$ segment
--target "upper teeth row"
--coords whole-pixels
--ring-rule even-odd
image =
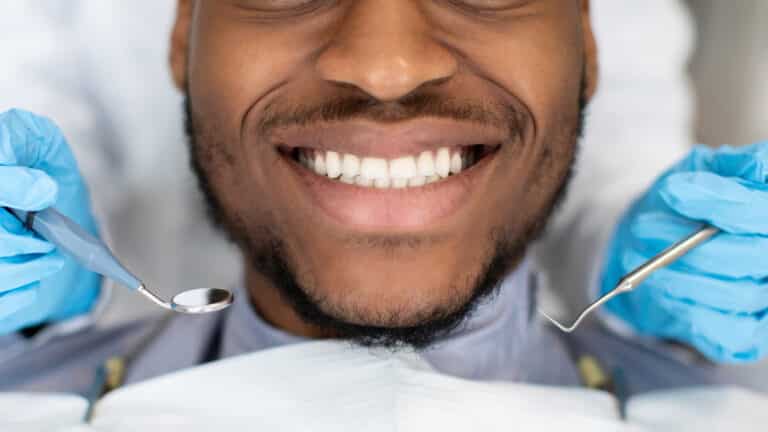
[[[441,148],[435,152],[426,150],[417,156],[407,156],[389,160],[381,158],[367,157],[362,158],[351,154],[342,154],[332,151],[319,151],[307,149],[299,149],[299,162],[306,167],[321,175],[347,183],[370,187],[387,188],[392,187],[397,188],[422,186],[460,172],[467,166],[467,157],[464,152],[452,152],[447,148]]]

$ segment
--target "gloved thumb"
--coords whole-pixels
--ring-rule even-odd
[[[724,177],[708,172],[683,172],[670,175],[660,183],[658,191],[662,199],[676,212],[692,220],[705,221],[728,232],[737,234],[768,235],[768,184],[754,182],[734,177]]]
[[[14,166],[0,166],[0,207],[7,207],[27,211],[38,211],[49,207],[55,203],[58,192],[58,187],[55,181],[44,172],[36,169]]]

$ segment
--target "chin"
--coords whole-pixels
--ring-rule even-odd
[[[362,265],[334,277],[334,283],[329,283],[307,289],[323,312],[347,323],[357,325],[387,327],[391,328],[415,326],[436,318],[454,313],[472,298],[474,276],[469,274],[455,273],[454,268],[445,268],[437,266],[400,265],[390,262]],[[424,271],[429,267],[433,271]]]

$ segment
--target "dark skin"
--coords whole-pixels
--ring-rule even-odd
[[[254,307],[266,321],[291,333],[308,337],[336,336],[334,330],[306,320],[250,257],[258,246],[279,238],[289,266],[301,288],[323,313],[350,324],[392,328],[419,325],[443,313],[455,311],[469,301],[502,236],[508,244],[523,246],[544,223],[566,178],[575,152],[580,100],[590,99],[597,83],[596,49],[590,25],[588,0],[180,0],[172,37],[171,66],[176,86],[187,93],[196,130],[199,167],[219,205],[221,223],[241,247],[247,263],[246,284]],[[274,130],[261,130],[266,113],[289,113],[298,104],[315,107],[338,98],[366,98],[383,112],[409,97],[422,94],[488,107],[497,118],[505,118],[504,107],[510,107],[520,118],[513,131],[488,123],[488,129],[504,138],[495,155],[483,168],[460,210],[431,223],[391,229],[351,226],[328,217],[311,204],[278,149]],[[384,117],[367,110],[362,117],[385,124]],[[315,120],[306,126],[308,133],[324,124]],[[406,115],[391,123],[415,120]]]

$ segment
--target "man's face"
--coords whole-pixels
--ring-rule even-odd
[[[526,245],[544,224],[565,182],[574,157],[581,104],[594,88],[594,54],[585,1],[555,0],[181,0],[173,39],[172,62],[176,83],[188,93],[193,160],[216,217],[242,249],[249,262],[248,286],[256,307],[267,319],[279,323],[282,317],[269,306],[283,299],[301,319],[340,334],[377,334],[383,342],[428,343],[411,337],[414,332],[451,327],[520,259]]]

